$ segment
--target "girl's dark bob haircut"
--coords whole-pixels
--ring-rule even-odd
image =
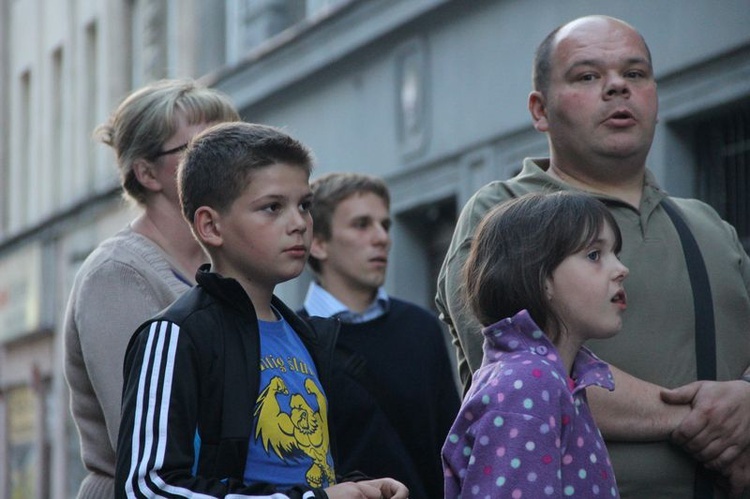
[[[487,213],[477,229],[463,273],[465,300],[482,325],[487,326],[526,309],[534,321],[555,341],[565,326],[554,312],[545,292],[545,282],[565,258],[583,249],[597,239],[605,224],[611,227],[615,236],[615,253],[619,253],[622,246],[622,237],[617,223],[605,204],[591,195],[576,191],[564,191],[552,193],[531,193],[500,204]]]

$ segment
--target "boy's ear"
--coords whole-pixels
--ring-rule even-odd
[[[142,158],[138,158],[133,164],[133,171],[137,180],[147,189],[151,191],[160,191],[162,188],[161,184],[154,173],[156,166],[151,162]]]
[[[223,243],[223,238],[221,230],[221,218],[219,213],[211,207],[205,206],[200,206],[195,213],[193,223],[194,232],[199,241],[207,246],[216,247],[220,247]]]
[[[313,236],[311,245],[310,254],[312,256],[318,260],[323,261],[327,259],[327,242],[316,236]]]
[[[528,103],[528,108],[532,118],[534,128],[540,132],[546,132],[548,129],[548,123],[546,113],[546,104],[545,99],[541,92],[537,91],[533,91],[529,94]]]

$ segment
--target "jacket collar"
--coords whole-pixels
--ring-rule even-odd
[[[545,191],[552,190],[578,190],[568,184],[550,176],[546,172],[549,167],[549,158],[525,158],[522,170],[513,180],[525,187],[522,192],[511,189],[517,196],[533,190],[541,190]],[[653,172],[646,168],[641,203],[638,210],[645,219],[657,208],[662,199],[668,196],[667,192],[660,187]],[[633,209],[630,205],[614,197],[596,193],[590,193],[608,205],[618,205]]]
[[[522,310],[512,317],[503,319],[483,329],[484,341],[483,347],[484,351],[483,366],[491,364],[501,360],[504,356],[525,353],[538,356],[553,364],[564,378],[568,376],[557,349],[542,330],[533,320],[527,310]],[[614,390],[614,381],[608,365],[602,361],[586,347],[582,346],[576,355],[570,377],[573,381],[573,386],[568,386],[574,394],[592,385],[596,385],[610,390]]]
[[[241,314],[248,314],[248,320],[257,321],[257,316],[252,302],[245,291],[236,279],[212,272],[210,264],[203,264],[196,273],[196,282],[207,292],[236,310]],[[306,342],[312,346],[321,346],[325,348],[329,343],[334,343],[338,332],[338,321],[330,320],[323,321],[305,322],[275,295],[271,298],[271,304],[299,335]]]

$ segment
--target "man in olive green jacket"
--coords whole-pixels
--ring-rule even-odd
[[[658,100],[650,53],[641,35],[626,23],[609,17],[591,16],[572,21],[549,34],[537,50],[534,73],[534,88],[529,97],[529,109],[536,129],[548,135],[550,158],[525,160],[522,172],[511,180],[493,182],[480,189],[464,207],[438,279],[437,305],[454,338],[462,382],[468,388],[471,374],[480,366],[482,350],[481,326],[464,305],[461,296],[461,272],[475,228],[485,213],[499,202],[530,192],[575,189],[591,192],[610,207],[624,236],[621,258],[631,271],[627,284],[629,305],[622,332],[614,338],[588,345],[614,368],[616,391],[590,389],[588,394],[597,422],[608,443],[622,497],[655,498],[692,498],[698,463],[714,471],[715,498],[728,491],[741,492],[750,482],[750,384],[742,380],[750,363],[750,262],[733,228],[721,220],[714,210],[698,200],[673,200],[696,239],[707,268],[712,293],[716,336],[716,382],[696,381],[696,329],[691,285],[679,235],[661,203],[666,196],[645,166],[657,119]]]

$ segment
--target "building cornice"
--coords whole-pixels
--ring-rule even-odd
[[[22,246],[34,241],[52,239],[62,234],[68,233],[72,228],[80,226],[82,217],[88,220],[95,217],[99,214],[112,209],[114,203],[123,203],[121,195],[122,191],[119,184],[87,197],[70,206],[59,211],[33,225],[29,226],[18,232],[5,237],[0,238],[0,258]]]
[[[230,95],[238,109],[247,108],[275,94],[379,40],[410,22],[443,5],[452,0],[382,0],[374,1],[350,0],[327,12],[299,23],[278,34],[251,52],[236,65],[224,67],[203,77],[203,82]]]

